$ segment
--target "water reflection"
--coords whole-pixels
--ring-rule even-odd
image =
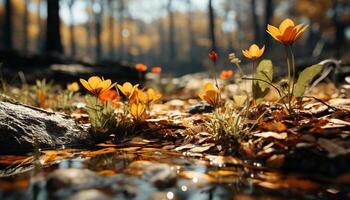
[[[316,183],[301,177],[287,176],[275,171],[264,168],[260,163],[252,163],[240,160],[231,156],[197,155],[193,157],[189,157],[181,153],[152,147],[133,147],[127,148],[105,147],[94,150],[78,150],[66,149],[58,151],[44,151],[27,156],[5,157],[0,157],[0,199],[48,199],[51,194],[45,185],[46,178],[55,170],[75,168],[80,169],[88,169],[96,173],[96,180],[78,186],[74,184],[55,193],[55,198],[64,199],[77,194],[82,191],[87,191],[86,194],[103,195],[120,199],[148,199],[161,197],[167,199],[246,199],[249,195],[249,199],[317,199],[321,196],[335,196],[340,194],[333,191],[341,191],[347,193],[337,186],[331,189],[326,188],[327,184]],[[170,181],[172,173],[176,174],[174,182]]]

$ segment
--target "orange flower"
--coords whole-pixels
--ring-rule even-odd
[[[79,91],[80,88],[78,83],[76,82],[72,82],[74,83],[67,84],[67,89],[70,91],[75,92]]]
[[[99,99],[103,102],[108,101],[118,100],[119,98],[119,97],[118,93],[114,90],[108,90],[106,91],[105,91],[99,95]]]
[[[134,85],[134,87],[130,82],[126,82],[122,85],[117,84],[119,85],[117,85],[118,88],[126,97],[131,98],[131,97],[137,88],[138,88],[139,84]]]
[[[160,67],[154,67],[151,69],[152,73],[156,74],[160,74],[162,70],[162,68]]]
[[[146,71],[148,67],[146,65],[142,64],[136,64],[135,69],[140,72],[142,72]]]
[[[230,79],[234,74],[235,73],[231,70],[222,70],[220,74],[220,78],[224,80]]]
[[[216,106],[217,106],[219,102],[220,96],[219,90],[210,83],[206,83],[204,87],[204,92],[200,92],[198,95],[201,99],[205,101],[211,105],[215,107]]]
[[[93,76],[89,78],[88,81],[84,80],[85,79],[80,79],[81,84],[88,90],[95,95],[98,96],[105,91],[110,89],[115,86],[116,83],[112,83],[110,79],[105,80],[102,78],[95,76]]]
[[[247,58],[251,60],[255,60],[262,56],[263,52],[264,54],[265,47],[264,45],[261,49],[255,44],[254,44],[250,46],[248,50],[242,50],[243,55]]]
[[[145,105],[141,103],[136,103],[138,104],[132,104],[130,107],[130,114],[137,120],[143,119],[142,118],[144,115],[146,105],[145,107]]]
[[[119,99],[119,95],[118,95],[117,91],[113,90],[107,90],[100,94],[98,98],[99,98],[102,103],[104,103],[108,101],[112,103],[113,106],[117,108],[118,107],[119,107],[118,103]]]
[[[297,40],[300,36],[304,33],[308,26],[304,26],[304,24],[300,24],[296,26],[295,25],[293,21],[291,19],[287,18],[280,24],[279,28],[276,27],[268,24],[267,28],[267,32],[277,41],[284,44],[290,44]]]

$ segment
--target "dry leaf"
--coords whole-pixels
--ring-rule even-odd
[[[281,133],[271,132],[273,131],[270,131],[266,132],[258,133],[254,134],[254,136],[258,136],[260,137],[267,138],[271,137],[277,139],[286,139],[288,135],[287,134],[286,132]]]

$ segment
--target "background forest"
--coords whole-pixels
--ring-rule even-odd
[[[99,63],[103,61],[133,63],[141,62],[151,66],[160,66],[167,72],[178,74],[190,73],[205,70],[210,63],[207,58],[208,51],[215,50],[224,58],[231,52],[241,55],[240,50],[246,48],[252,43],[265,44],[267,48],[265,56],[279,55],[282,49],[278,44],[272,42],[265,30],[267,24],[279,24],[282,19],[289,17],[300,23],[309,24],[309,30],[297,45],[299,62],[316,62],[325,58],[334,57],[349,63],[349,53],[345,53],[345,47],[349,45],[350,35],[350,2],[346,0],[251,0],[244,1],[238,0],[56,0],[0,0],[0,24],[3,28],[0,32],[0,47],[2,52],[15,52],[21,56],[28,57],[36,55],[42,56],[51,55],[57,55],[73,61],[82,61],[88,63]],[[224,68],[229,65],[227,59],[220,59],[220,66]],[[284,56],[276,56],[282,60]]]

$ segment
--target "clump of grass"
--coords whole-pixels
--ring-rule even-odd
[[[237,150],[241,141],[248,136],[248,129],[246,125],[248,120],[247,121],[247,116],[246,107],[240,110],[242,112],[237,112],[234,110],[232,105],[227,104],[225,107],[225,110],[217,110],[211,114],[211,116],[205,124],[205,125],[214,136],[216,142],[224,147],[225,150]]]

